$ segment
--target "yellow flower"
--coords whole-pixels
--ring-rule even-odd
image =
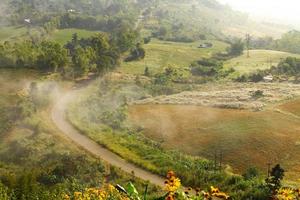
[[[211,192],[212,194],[217,193],[221,192],[220,191],[219,189],[212,186],[211,187]]]
[[[179,178],[176,178],[175,173],[173,171],[169,171],[167,175],[167,180],[165,182],[166,191],[171,192],[169,193],[173,193],[181,186],[181,182]]]
[[[69,200],[70,199],[69,195],[65,194],[67,195],[64,195],[63,199],[65,200]]]
[[[280,190],[278,191],[276,196],[278,200],[292,200],[297,199],[297,194],[296,190],[294,190],[290,188],[280,188],[282,189],[278,189]]]
[[[211,195],[215,197],[217,197],[221,199],[229,199],[229,196],[223,192],[222,193],[219,189],[212,186],[211,187]]]
[[[75,192],[74,194],[75,200],[82,200],[83,195],[82,192]]]

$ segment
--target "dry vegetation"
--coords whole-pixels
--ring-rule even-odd
[[[224,83],[220,84],[210,84],[204,85],[193,91],[188,91],[168,96],[161,96],[149,98],[137,101],[131,104],[160,104],[183,105],[193,105],[214,107],[221,108],[244,109],[257,110],[261,110],[269,103],[273,103],[293,98],[300,95],[300,86],[298,85],[282,83],[256,83],[258,84],[250,83]],[[255,94],[256,91],[262,91],[263,93],[260,97],[256,97]]]
[[[151,98],[135,102],[142,105],[132,105],[129,109],[129,120],[136,126],[143,128],[145,134],[150,137],[162,143],[165,148],[172,149],[179,149],[190,154],[203,156],[210,159],[214,159],[215,152],[222,152],[224,156],[224,162],[231,165],[236,170],[240,172],[252,166],[257,166],[262,170],[266,170],[266,163],[270,162],[273,163],[281,162],[287,171],[287,175],[290,180],[296,180],[300,178],[299,174],[300,170],[298,164],[300,160],[300,137],[298,133],[300,129],[299,120],[300,107],[299,100],[284,103],[285,100],[294,98],[299,95],[299,85],[283,84],[226,84],[215,86],[207,85],[194,92],[184,92],[176,95]],[[263,91],[264,95],[260,98],[254,98],[251,94],[258,90]],[[246,109],[261,109],[264,108],[262,112],[255,112]],[[240,108],[238,109],[221,109],[215,107],[230,108]]]

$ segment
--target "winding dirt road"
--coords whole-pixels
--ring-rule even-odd
[[[124,171],[128,173],[134,173],[134,176],[150,182],[155,185],[163,187],[164,183],[164,178],[160,177],[138,167],[128,162],[112,152],[98,144],[86,136],[82,134],[69,123],[66,117],[66,113],[67,105],[76,97],[80,90],[74,90],[62,96],[52,109],[51,117],[53,121],[56,125],[61,131],[61,133],[65,135],[78,145],[98,157],[112,165],[119,168]]]

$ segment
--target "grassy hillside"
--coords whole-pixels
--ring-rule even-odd
[[[246,74],[260,70],[268,69],[272,66],[277,66],[279,62],[287,57],[291,56],[294,57],[300,57],[300,55],[296,54],[293,54],[285,52],[268,50],[250,50],[250,58],[247,58],[247,53],[245,50],[244,54],[238,57],[232,59],[225,63],[225,67],[229,68],[233,68],[238,72],[241,74]]]
[[[209,57],[214,53],[221,52],[225,50],[228,44],[222,42],[216,41],[208,41],[213,43],[213,48],[201,49],[197,47],[201,44],[207,41],[199,41],[191,43],[187,43],[169,42],[153,39],[149,44],[144,45],[146,52],[146,56],[143,60],[130,62],[123,62],[119,70],[126,73],[139,74],[143,74],[146,66],[148,67],[151,73],[158,72],[169,65],[173,65],[179,67],[188,67],[190,64],[192,62],[199,59]]]

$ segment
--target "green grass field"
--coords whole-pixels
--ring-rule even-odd
[[[285,52],[268,50],[251,50],[250,53],[250,58],[247,58],[247,55],[245,51],[243,55],[232,59],[225,63],[225,67],[228,68],[233,68],[240,74],[246,74],[257,71],[258,70],[263,70],[268,69],[272,66],[277,66],[281,59],[285,59],[285,58],[290,56],[295,57],[300,57],[300,55]]]
[[[26,33],[27,29],[24,27],[18,27],[13,26],[9,27],[0,27],[0,41],[3,41],[10,40],[23,35]]]
[[[98,32],[94,31],[91,31],[80,29],[58,29],[60,30],[56,30],[53,34],[49,36],[49,39],[58,42],[63,45],[67,42],[71,40],[73,33],[77,33],[79,38],[86,38],[91,36]],[[21,38],[26,37],[27,33],[27,28],[25,27],[21,27],[11,26],[9,27],[1,27],[0,30],[0,41],[8,41]],[[38,30],[33,28],[30,30],[33,35]]]
[[[96,31],[91,31],[80,29],[76,29],[70,28],[72,29],[63,29],[57,30],[50,36],[50,40],[54,40],[54,41],[58,42],[63,45],[64,44],[71,40],[73,34],[76,33],[78,34],[78,38],[86,38],[91,36],[97,33]]]
[[[120,71],[126,73],[139,74],[143,74],[146,66],[148,66],[152,74],[158,72],[169,65],[173,65],[179,67],[188,67],[190,63],[196,60],[203,58],[210,57],[213,53],[225,51],[227,44],[217,41],[210,41],[214,44],[213,48],[203,49],[198,48],[199,45],[205,41],[199,41],[192,43],[187,43],[169,42],[153,39],[149,44],[143,45],[146,51],[146,55],[145,59],[139,61],[127,62],[123,62],[121,65]]]

